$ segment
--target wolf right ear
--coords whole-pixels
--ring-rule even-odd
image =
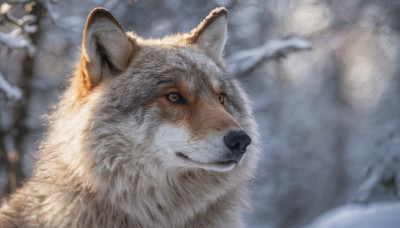
[[[82,59],[81,65],[83,80],[86,87],[90,87],[90,89],[98,84],[103,79],[122,72],[127,68],[134,51],[135,44],[135,40],[127,35],[117,21],[110,12],[103,8],[95,8],[89,15],[86,24],[82,41]]]
[[[192,45],[196,45],[205,52],[205,54],[215,61],[219,63],[222,58],[223,50],[225,45],[227,33],[227,18],[228,12],[225,7],[220,7],[211,11],[207,17],[194,29],[190,33],[187,39],[188,43]]]

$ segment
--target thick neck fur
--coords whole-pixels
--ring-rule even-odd
[[[205,171],[201,169],[163,170],[157,160],[145,163],[139,160],[134,162],[115,156],[110,156],[113,152],[111,148],[101,144],[101,137],[105,137],[107,133],[99,138],[99,145],[90,145],[89,133],[93,127],[93,114],[99,102],[101,96],[99,92],[94,91],[90,100],[77,105],[73,98],[73,92],[71,88],[64,94],[59,106],[50,119],[50,124],[47,136],[40,149],[37,167],[30,181],[11,198],[2,209],[10,214],[15,213],[26,219],[39,218],[34,224],[43,227],[99,227],[205,227],[215,227],[226,226],[228,221],[233,223],[228,227],[242,226],[239,211],[245,206],[246,189],[243,187],[252,174],[255,161],[249,155],[240,168],[248,171],[235,169],[226,173]],[[10,221],[17,226],[31,221],[23,221]],[[74,217],[72,221],[62,218],[61,214]],[[0,226],[8,218],[0,217]],[[22,213],[18,212],[18,207],[25,208]],[[25,200],[19,201],[28,195],[33,196]],[[32,215],[24,217],[24,213]],[[216,213],[218,217],[209,214]],[[255,124],[250,120],[249,125]],[[34,188],[41,185],[41,189]],[[41,217],[42,213],[48,217]]]

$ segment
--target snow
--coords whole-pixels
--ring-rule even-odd
[[[399,201],[395,202],[381,202],[368,205],[356,204],[351,204],[334,209],[322,215],[309,225],[303,228],[396,228],[400,227],[400,202]]]

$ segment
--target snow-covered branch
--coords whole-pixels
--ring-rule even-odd
[[[17,87],[10,85],[1,72],[0,73],[0,92],[3,92],[8,100],[21,100],[23,96],[23,92]]]
[[[251,70],[257,66],[262,62],[269,59],[278,59],[284,57],[288,54],[292,52],[302,51],[311,49],[312,46],[310,42],[302,38],[296,36],[292,36],[287,38],[272,40],[267,42],[262,46],[257,48],[240,51],[228,57],[227,61],[228,65],[228,69],[233,75],[238,76],[242,75],[242,74]]]
[[[36,32],[38,28],[37,25],[31,23],[35,23],[37,19],[36,16],[29,14],[25,15],[20,18],[17,18],[13,16],[10,12],[9,12],[4,15],[4,18],[13,23],[17,26],[23,29],[23,31],[27,32],[28,33],[32,33]]]
[[[0,44],[3,44],[11,48],[27,48],[29,54],[33,55],[35,53],[36,49],[34,45],[32,44],[31,40],[26,38],[21,34],[21,30],[20,29],[16,29],[9,33],[4,33],[0,31]]]
[[[13,7],[15,6],[8,3],[20,4],[26,2],[15,1],[11,1],[1,5],[2,7],[2,11],[0,15],[0,24],[6,23],[10,23],[15,27],[12,31],[6,33],[0,30],[0,44],[7,46],[10,48],[26,48],[29,54],[32,55],[35,53],[35,47],[29,37],[29,33],[35,33],[38,28],[37,21],[37,17],[29,13],[20,17],[15,16],[15,12],[18,7]]]

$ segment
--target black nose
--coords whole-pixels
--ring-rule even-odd
[[[224,137],[224,141],[226,145],[231,151],[233,154],[240,155],[245,153],[246,151],[246,147],[251,144],[251,139],[249,135],[244,131],[235,129],[236,130],[230,130]]]

